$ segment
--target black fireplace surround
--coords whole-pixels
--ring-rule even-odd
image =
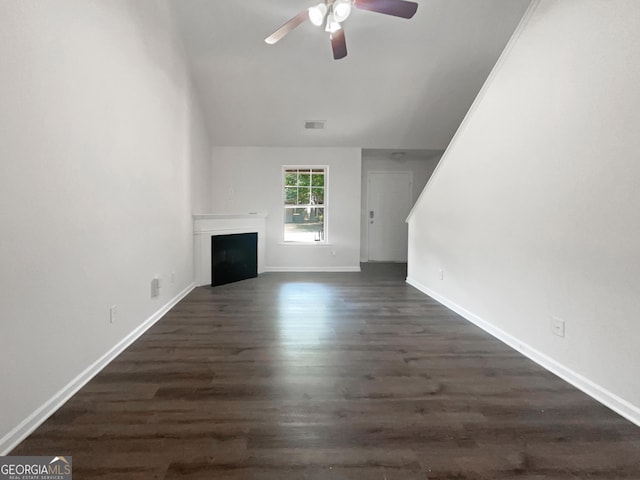
[[[219,235],[215,235],[211,237],[212,279],[212,286],[218,286],[246,279],[257,277],[257,247],[258,233],[250,233]]]

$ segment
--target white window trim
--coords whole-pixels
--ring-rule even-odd
[[[307,246],[330,246],[329,239],[329,190],[329,165],[290,165],[282,165],[281,176],[281,206],[282,210],[281,237],[279,244],[284,245]],[[319,241],[310,242],[290,241],[284,240],[285,220],[286,219],[285,173],[286,169],[324,169],[325,174],[324,185],[324,202],[322,206],[324,209],[324,239]]]

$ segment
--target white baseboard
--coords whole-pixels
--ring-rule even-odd
[[[508,345],[541,366],[569,383],[636,425],[640,426],[640,408],[634,405],[587,378],[565,366],[545,354],[474,314],[468,310],[407,276],[406,282],[453,311],[504,343]]]
[[[265,267],[265,272],[360,272],[360,266],[349,266],[327,267],[270,267]]]
[[[87,368],[26,418],[0,440],[0,456],[5,456],[36,429],[114,359],[166,314],[176,304],[195,288],[195,284],[192,283],[174,297],[91,365]]]

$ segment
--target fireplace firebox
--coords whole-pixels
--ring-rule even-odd
[[[212,286],[217,286],[257,277],[258,251],[258,233],[243,233],[237,234],[215,235],[211,236],[211,258]]]

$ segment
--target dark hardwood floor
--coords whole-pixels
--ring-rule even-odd
[[[365,265],[362,274],[263,274],[259,278],[213,288],[197,288],[11,453],[15,455],[73,455],[74,479],[324,479],[523,479],[640,479],[640,429],[404,283],[404,265]]]

